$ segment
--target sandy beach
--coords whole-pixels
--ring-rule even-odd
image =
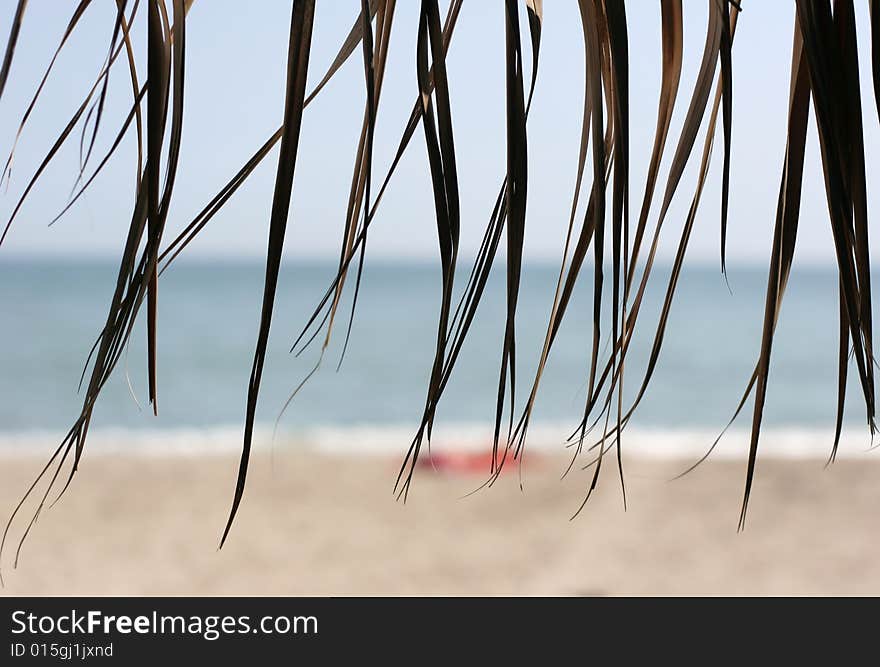
[[[733,461],[711,462],[685,478],[669,484],[666,478],[682,468],[681,462],[636,460],[627,462],[628,510],[624,514],[615,469],[609,464],[596,494],[576,520],[569,521],[588,483],[587,472],[559,480],[563,459],[534,457],[524,470],[525,490],[520,491],[516,474],[506,476],[493,488],[464,499],[458,498],[481,482],[481,475],[447,475],[421,471],[406,505],[394,501],[391,491],[398,460],[384,457],[344,457],[301,452],[254,460],[246,498],[227,545],[219,552],[216,547],[231,497],[237,460],[231,456],[168,457],[89,455],[64,500],[40,517],[22,551],[19,568],[11,569],[14,546],[3,555],[4,594],[237,594],[394,595],[523,594],[527,595],[730,594],[880,594],[878,503],[880,499],[880,463],[844,459],[825,471],[821,460],[760,460],[745,533],[736,533],[745,464]],[[7,456],[0,460],[0,507],[7,515],[43,461],[35,457]],[[17,539],[24,524],[17,524],[11,535]]]

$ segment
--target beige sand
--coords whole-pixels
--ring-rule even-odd
[[[228,509],[236,461],[229,457],[161,458],[89,456],[67,497],[40,518],[22,553],[20,567],[13,572],[9,550],[4,556],[5,594],[776,594],[880,594],[880,463],[841,461],[827,471],[819,461],[761,461],[745,534],[735,532],[743,481],[743,463],[716,462],[673,484],[663,481],[677,464],[637,461],[628,464],[629,510],[624,514],[613,466],[608,466],[597,493],[577,520],[569,521],[588,479],[582,473],[560,482],[561,460],[535,460],[525,471],[525,493],[520,492],[514,474],[492,489],[463,500],[456,499],[481,479],[419,474],[408,504],[395,503],[390,493],[397,462],[381,458],[344,458],[294,453],[275,462],[274,470],[265,457],[255,460],[246,498],[228,544],[220,553],[215,548]],[[0,507],[6,515],[40,463],[35,458],[0,459]]]

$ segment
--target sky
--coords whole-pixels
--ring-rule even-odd
[[[290,1],[196,0],[187,21],[186,87],[182,153],[166,237],[183,227],[278,127],[282,116]],[[731,261],[767,265],[784,147],[794,13],[794,2],[744,0],[734,45],[734,113],[728,253]],[[547,0],[537,87],[529,123],[529,182],[525,256],[532,261],[557,260],[561,256],[575,176],[583,98],[583,46],[576,1]],[[475,253],[504,173],[504,21],[502,0],[465,0],[448,59],[453,119],[462,203],[462,255]],[[285,254],[293,258],[332,258],[337,256],[365,96],[362,67],[358,52],[305,112]],[[131,134],[89,192],[57,225],[46,226],[66,202],[78,171],[78,132],[37,184],[0,251],[0,257],[41,254],[69,257],[118,256],[123,246],[134,196],[136,145]],[[91,86],[105,58],[116,12],[113,0],[95,0],[64,49],[16,149],[11,181],[0,193],[0,221],[5,222],[34,171]],[[417,131],[370,231],[368,257],[420,260],[438,257],[436,232],[423,132]],[[631,81],[631,207],[637,211],[654,134],[660,74],[660,3],[641,0],[628,3]],[[8,86],[0,103],[0,154],[5,161],[20,120],[73,11],[73,1],[30,0]],[[191,246],[186,255],[198,258],[259,258],[265,251],[277,149]],[[417,92],[414,55],[419,3],[401,0],[397,4],[376,134],[375,173],[385,175]],[[815,125],[811,126],[796,262],[834,262]],[[701,58],[709,0],[684,0],[684,69],[660,183],[662,187]],[[317,2],[308,88],[320,79],[358,15],[360,0]],[[721,144],[717,142],[713,164],[689,251],[691,262],[719,262]],[[869,78],[867,3],[856,3],[869,176],[877,168],[878,118]],[[103,157],[128,109],[132,95],[125,63],[121,61],[111,77],[111,93],[96,156]],[[664,229],[661,257],[672,256],[691,198],[702,141],[702,133]],[[9,1],[0,14],[0,35],[8,35],[14,2]],[[134,28],[140,57],[144,56],[145,24],[143,10]],[[880,208],[876,189],[869,188],[869,214]]]

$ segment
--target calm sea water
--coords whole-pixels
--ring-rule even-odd
[[[230,427],[240,433],[261,300],[263,272],[261,263],[182,262],[168,270],[160,284],[158,357],[159,416],[138,407],[128,388],[125,365],[121,363],[97,405],[93,428],[160,431]],[[437,266],[368,262],[348,350],[342,369],[336,372],[348,312],[345,308],[323,367],[300,393],[283,418],[283,428],[293,432],[321,429],[413,429],[420,416],[434,343],[440,286]],[[114,262],[0,259],[0,434],[65,431],[79,410],[78,378],[105,314],[117,270]],[[640,428],[714,431],[726,424],[748,379],[758,352],[767,269],[734,265],[729,269],[730,292],[716,267],[691,268],[682,276],[657,373],[633,424]],[[836,395],[837,280],[833,269],[806,268],[793,273],[775,345],[765,424],[777,428],[830,429],[833,425]],[[290,262],[283,268],[258,414],[259,423],[270,427],[288,395],[314,364],[317,347],[296,358],[287,351],[332,277],[333,264]],[[489,429],[493,418],[505,308],[503,262],[497,268],[439,411],[439,424]],[[535,413],[536,423],[558,425],[561,438],[578,422],[584,403],[592,329],[589,275],[585,277],[552,354]],[[519,395],[524,398],[540,352],[558,269],[550,264],[525,267],[518,315]],[[642,374],[669,270],[660,266],[648,296],[635,346],[629,357],[627,386],[632,390]],[[144,322],[140,322],[127,358],[127,373],[137,399],[146,404]],[[857,428],[864,422],[857,388],[852,381],[846,421]]]

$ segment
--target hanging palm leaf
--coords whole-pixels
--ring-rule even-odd
[[[504,0],[504,51],[505,167],[480,246],[465,284],[456,283],[463,218],[461,208],[448,53],[464,0],[451,0],[443,23],[439,0],[421,0],[416,31],[414,103],[392,161],[380,182],[374,176],[375,133],[396,6],[395,0],[361,0],[360,11],[327,71],[307,95],[315,0],[292,0],[282,124],[176,237],[163,245],[184,133],[186,25],[192,0],[117,0],[110,46],[97,78],[26,185],[0,237],[0,245],[40,176],[79,127],[80,165],[71,198],[58,217],[74,206],[132,131],[137,137],[136,194],[112,300],[83,375],[85,393],[79,416],[9,519],[0,549],[29,496],[36,496],[36,508],[24,530],[19,547],[67,469],[58,498],[70,484],[82,457],[93,408],[128,343],[142,305],[146,304],[148,389],[154,412],[158,409],[157,329],[160,276],[225,206],[277,144],[279,152],[270,216],[261,314],[247,397],[243,447],[232,505],[220,544],[227,538],[244,494],[261,382],[293,192],[302,119],[308,105],[360,47],[365,100],[334,277],[292,344],[297,354],[321,337],[315,373],[327,351],[347,285],[353,290],[341,354],[347,350],[365,263],[368,233],[388,185],[419,128],[424,135],[440,264],[440,304],[424,408],[396,482],[398,497],[407,498],[422,447],[430,444],[437,411],[483,297],[500,245],[505,245],[505,320],[494,414],[493,451],[485,485],[492,485],[510,459],[521,461],[543,374],[580,279],[592,284],[592,330],[584,333],[587,393],[581,420],[572,430],[572,467],[594,468],[584,502],[598,485],[604,455],[614,449],[623,488],[622,435],[649,388],[658,361],[711,162],[719,121],[722,147],[720,221],[721,273],[727,270],[736,27],[742,6],[731,0],[709,0],[703,52],[680,129],[671,127],[684,64],[682,0],[661,0],[661,72],[656,124],[644,181],[634,184],[630,167],[632,151],[630,127],[630,44],[625,0],[578,0],[584,64],[583,107],[575,181],[559,272],[539,359],[525,402],[517,400],[517,328],[529,186],[528,121],[539,70],[544,13],[542,0]],[[731,424],[754,397],[746,481],[740,521],[743,527],[755,472],[774,338],[796,246],[810,106],[814,111],[838,275],[839,307],[838,394],[832,460],[840,440],[850,357],[855,362],[868,428],[873,434],[875,414],[873,337],[866,166],[856,20],[852,0],[796,0],[786,141],[770,259],[760,352]],[[690,188],[690,199],[657,321],[641,323],[659,245],[675,221],[670,208],[678,192]],[[93,169],[92,158],[109,93],[109,76],[124,51],[133,101],[108,150]],[[21,118],[2,176],[9,179],[15,149],[57,59],[91,3],[78,1],[48,67]],[[636,370],[636,389],[630,403],[624,403],[624,374],[635,365],[628,356],[635,332],[649,326],[653,333],[647,364]],[[870,3],[871,63],[875,103],[880,118],[880,11],[875,0]],[[27,2],[18,0],[0,74],[0,96],[9,77]],[[685,184],[685,173],[704,127],[703,143],[695,184]],[[138,29],[146,33],[146,63],[139,62],[131,39]],[[632,227],[629,202],[635,189],[641,202]],[[663,163],[669,165],[658,206],[655,197]],[[671,157],[666,150],[671,135],[677,137]],[[348,279],[352,263],[356,264],[353,286]],[[583,271],[592,253],[592,274]]]

